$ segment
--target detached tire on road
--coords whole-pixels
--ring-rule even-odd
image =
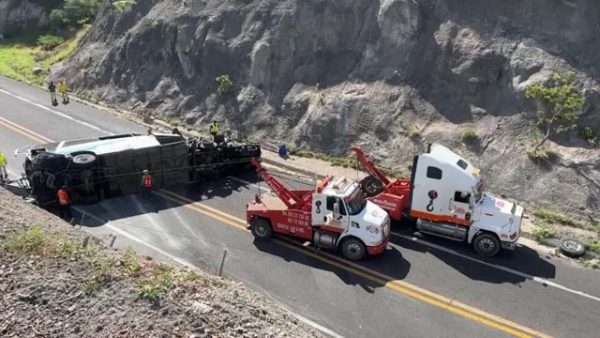
[[[565,239],[560,242],[560,249],[562,253],[570,257],[577,258],[581,257],[585,254],[586,250],[584,244],[576,240],[570,239]]]
[[[501,247],[500,242],[496,236],[492,234],[483,232],[479,234],[475,237],[473,241],[473,245],[474,249],[479,255],[489,257],[495,256],[500,250]]]
[[[380,180],[373,176],[366,176],[361,182],[361,188],[365,194],[369,197],[375,196],[384,191],[385,188]]]
[[[366,256],[367,252],[366,248],[362,241],[356,238],[351,237],[344,240],[343,241],[340,248],[343,255],[346,258],[353,261],[357,261],[362,259]]]
[[[272,236],[272,228],[268,220],[261,218],[255,218],[251,223],[251,232],[256,239],[260,241],[269,241]]]

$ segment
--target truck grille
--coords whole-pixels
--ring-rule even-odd
[[[384,239],[388,237],[390,232],[390,217],[388,216],[384,222],[383,227],[383,237]]]

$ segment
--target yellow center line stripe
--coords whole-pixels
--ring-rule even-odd
[[[505,319],[476,308],[448,298],[404,281],[396,280],[391,277],[323,252],[315,253],[303,247],[293,244],[286,240],[275,238],[275,242],[288,248],[316,259],[374,282],[379,283],[389,289],[413,298],[455,314],[517,337],[538,337],[547,338],[551,336]],[[158,194],[173,202],[244,231],[248,231],[245,220],[192,200],[168,190],[161,190]],[[51,142],[53,141],[28,129],[0,117],[1,124],[23,135],[39,142]]]
[[[274,239],[274,241],[288,248],[310,256],[316,259],[382,285],[389,289],[411,297],[453,313],[480,323],[517,337],[541,337],[546,338],[551,336],[478,309],[401,280],[396,280],[392,277],[351,262],[344,261],[340,263],[338,258],[323,252],[318,255],[304,248],[280,239]],[[171,191],[163,190],[169,199],[206,215],[223,221],[222,215],[229,219],[225,223],[247,232],[246,221],[235,216],[227,214],[215,209],[199,203]]]
[[[228,219],[232,222],[242,226],[246,229],[246,220],[237,217],[230,214],[225,213],[219,210],[192,200],[173,192],[168,190],[162,189],[161,191],[162,195],[167,195],[172,198],[178,199],[181,205],[181,201],[188,203],[206,211],[220,216],[220,217]]]
[[[50,143],[54,141],[46,137],[35,132],[25,128],[19,125],[4,118],[0,117],[0,124],[1,124],[10,129],[25,136],[41,143]]]

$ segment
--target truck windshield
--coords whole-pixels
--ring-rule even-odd
[[[364,208],[366,204],[366,200],[362,194],[361,194],[358,189],[357,191],[347,198],[345,201],[348,211],[349,216],[350,215],[356,215],[360,213]]]

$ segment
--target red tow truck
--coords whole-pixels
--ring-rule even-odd
[[[415,155],[412,168],[411,179],[401,179],[391,180],[357,147],[352,147],[361,166],[370,174],[360,182],[361,188],[367,198],[387,211],[392,219],[397,221],[405,219],[416,221],[416,226],[419,232],[458,241],[465,241],[472,245],[477,253],[484,256],[495,256],[501,248],[513,250],[520,235],[520,230],[524,208],[513,202],[496,197],[483,191],[483,183],[479,175],[479,169],[444,146],[437,144],[430,144],[426,153]]]
[[[368,255],[376,255],[384,252],[389,240],[390,232],[390,219],[385,211],[374,203],[366,200],[357,182],[341,178],[326,177],[318,182],[314,190],[290,190],[263,168],[258,160],[253,159],[252,163],[261,179],[268,184],[276,196],[268,195],[257,195],[254,201],[247,205],[247,222],[254,237],[261,241],[270,239],[273,233],[287,235],[311,242],[315,247],[332,250],[340,250],[345,257],[351,260],[359,260]]]

